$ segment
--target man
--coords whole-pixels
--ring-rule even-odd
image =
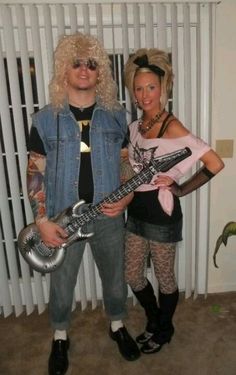
[[[127,129],[124,109],[118,103],[116,97],[116,86],[112,76],[109,57],[95,37],[79,33],[63,37],[55,50],[54,75],[49,85],[50,95],[50,103],[34,115],[29,144],[30,153],[27,174],[28,193],[37,226],[45,245],[53,247],[60,246],[66,239],[66,231],[49,219],[80,199],[84,199],[88,203],[96,203],[116,189],[120,183],[120,151]],[[126,360],[136,360],[140,355],[138,347],[124,326],[122,320],[126,315],[127,287],[124,280],[123,251],[124,238],[123,212],[132,197],[128,196],[113,204],[103,204],[103,215],[82,230],[95,233],[88,241],[98,268],[102,282],[105,310],[110,321],[110,337],[117,342],[120,352]],[[49,374],[65,374],[68,367],[68,356],[69,342],[68,331],[70,324],[73,294],[86,240],[75,243],[67,248],[65,261],[51,276],[50,298],[49,307],[50,319],[54,334],[49,362]]]

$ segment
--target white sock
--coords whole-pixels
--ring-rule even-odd
[[[118,321],[111,321],[111,328],[112,332],[114,332],[123,327],[123,322],[120,320],[116,320]]]
[[[54,338],[55,342],[57,340],[67,340],[67,334],[66,330],[56,330],[54,333]]]

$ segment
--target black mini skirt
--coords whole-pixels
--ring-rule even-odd
[[[182,240],[182,232],[183,222],[182,218],[176,222],[169,224],[161,225],[148,223],[136,218],[129,216],[126,225],[126,230],[139,236],[143,237],[148,240],[156,241],[162,243],[169,243],[178,242]]]

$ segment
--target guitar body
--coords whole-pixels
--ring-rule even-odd
[[[83,226],[92,221],[102,214],[101,209],[104,202],[113,203],[118,201],[133,191],[139,186],[144,183],[149,183],[154,175],[158,172],[165,172],[181,161],[191,155],[191,149],[186,148],[167,154],[152,160],[142,171],[134,176],[109,195],[100,202],[94,205],[86,205],[82,199],[63,211],[51,220],[61,226],[67,232],[67,240],[59,247],[52,248],[45,245],[41,238],[40,233],[36,224],[30,224],[19,233],[18,240],[18,246],[20,252],[26,261],[34,270],[45,273],[51,272],[57,269],[63,262],[66,254],[66,248],[76,241],[91,237],[94,233],[87,233],[83,232]]]
[[[81,226],[77,230],[66,242],[59,247],[53,248],[46,246],[42,240],[37,226],[35,223],[31,223],[21,231],[18,237],[18,245],[22,255],[26,261],[34,270],[45,273],[48,273],[53,271],[61,265],[64,260],[66,253],[66,249],[69,245],[77,240],[86,238],[92,236],[94,233],[83,233]],[[67,231],[67,228],[74,219],[79,217],[85,210],[87,206],[83,200],[80,201],[61,212],[61,213],[51,220]]]

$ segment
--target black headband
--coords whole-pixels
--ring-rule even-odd
[[[159,76],[163,76],[165,75],[165,71],[159,67],[155,65],[151,64],[149,64],[147,55],[145,54],[141,56],[138,56],[133,62],[140,68],[147,68],[149,69],[153,72]]]

